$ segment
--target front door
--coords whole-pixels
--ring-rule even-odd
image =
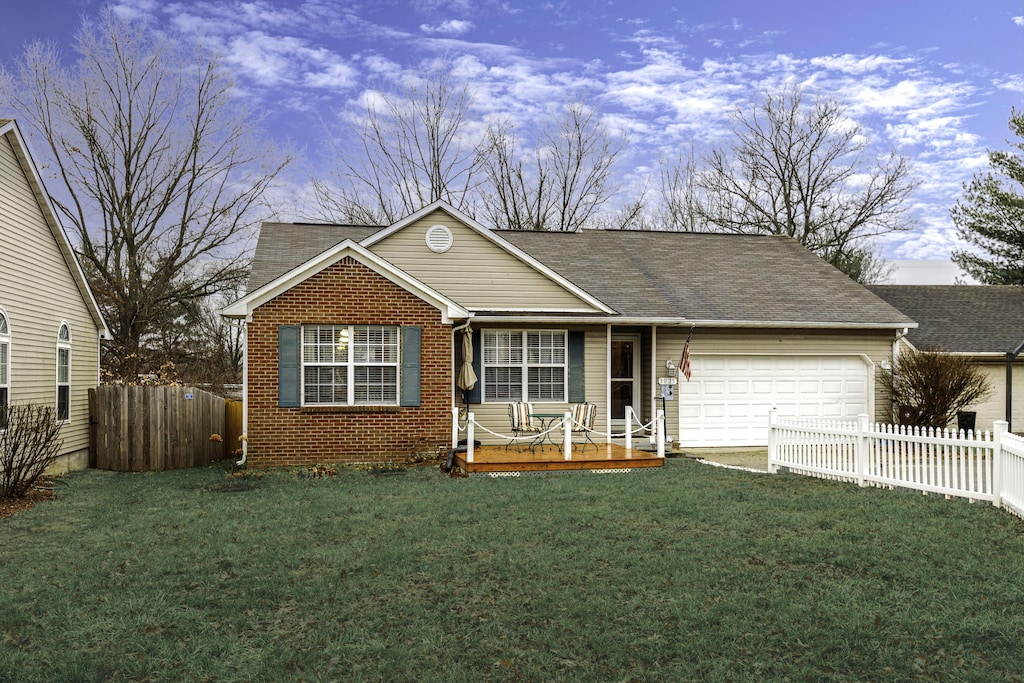
[[[625,408],[630,405],[635,412],[640,410],[640,391],[641,387],[640,376],[640,335],[613,335],[611,357],[611,408],[612,432],[621,433],[625,431]]]

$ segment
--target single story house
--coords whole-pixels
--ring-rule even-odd
[[[994,421],[1008,419],[1014,429],[1024,428],[1024,354],[1016,357],[1011,366],[1012,378],[1012,414],[1008,418],[1006,410],[1007,386],[1006,357],[1024,343],[1024,286],[952,285],[871,285],[870,290],[919,323],[918,327],[910,330],[900,342],[922,350],[940,350],[969,357],[989,378],[993,391],[987,399],[966,409],[974,414],[975,428],[985,430],[992,430]]]
[[[52,406],[61,425],[62,458],[50,469],[60,472],[89,466],[89,422],[88,391],[99,382],[100,340],[109,337],[106,324],[15,120],[0,119],[0,298],[0,407],[21,402]]]
[[[787,237],[695,233],[585,230],[569,233],[492,230],[440,201],[388,227],[265,223],[259,237],[247,294],[221,312],[247,324],[244,394],[248,460],[256,466],[398,458],[451,443],[452,406],[467,405],[483,428],[475,433],[484,444],[504,442],[486,431],[509,434],[508,404],[519,399],[556,413],[584,400],[596,405],[596,432],[623,433],[627,405],[646,423],[664,406],[668,436],[683,446],[741,446],[766,444],[769,408],[783,415],[840,419],[881,412],[875,368],[889,357],[897,339],[914,321]],[[464,347],[470,348],[477,382],[468,392],[457,385]],[[690,330],[690,381],[677,372]],[[678,378],[671,395],[662,399],[661,378]]]

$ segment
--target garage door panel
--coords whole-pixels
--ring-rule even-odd
[[[773,406],[779,416],[826,419],[853,419],[868,407],[868,372],[864,361],[856,356],[696,356],[692,358],[693,374],[690,382],[681,382],[678,389],[681,440],[684,445],[711,446],[766,445],[769,412]]]

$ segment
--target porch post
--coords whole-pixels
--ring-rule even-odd
[[[612,420],[611,381],[612,367],[612,326],[609,322],[606,327],[606,366],[605,370],[606,421],[606,443],[611,444]]]
[[[472,463],[474,460],[474,427],[475,415],[473,412],[469,412],[467,416],[467,442],[466,449],[467,463]]]
[[[564,460],[571,460],[572,434],[571,412],[566,411],[563,416],[564,448]]]
[[[625,446],[628,451],[632,451],[632,430],[633,412],[631,406],[626,405],[624,414],[626,427],[625,428]]]

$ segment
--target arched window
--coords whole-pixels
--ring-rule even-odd
[[[0,308],[0,430],[6,426],[7,413],[10,391],[10,326],[5,312]]]
[[[69,326],[67,322],[62,322],[59,328],[57,339],[57,401],[56,399],[58,421],[68,421],[70,417],[71,362],[71,335]]]

